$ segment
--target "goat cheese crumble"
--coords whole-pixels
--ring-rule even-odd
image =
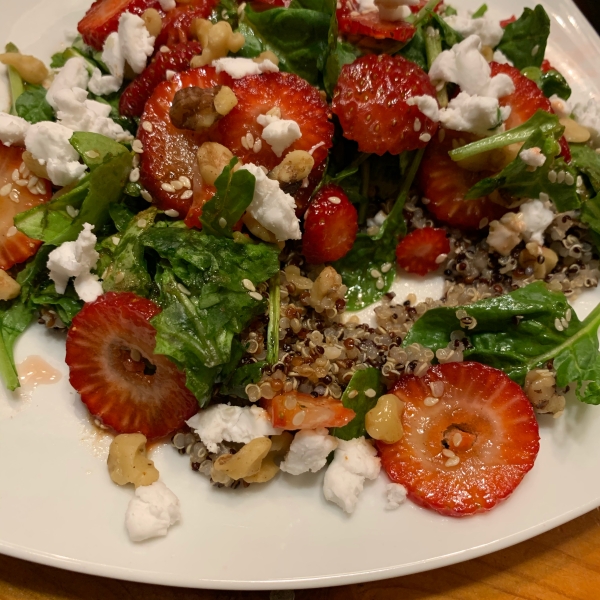
[[[264,60],[260,63],[248,58],[238,57],[225,57],[213,61],[211,64],[215,68],[217,73],[225,72],[235,79],[239,79],[246,76],[253,75],[257,75],[268,72],[279,72],[278,66],[268,59]]]
[[[386,486],[386,510],[393,510],[397,509],[400,505],[404,503],[407,497],[407,489],[401,484],[395,483],[391,483]]]
[[[328,455],[338,447],[339,440],[328,434],[327,428],[316,430],[301,430],[297,432],[292,442],[289,450],[284,460],[280,465],[281,471],[286,472],[292,475],[299,475],[308,472],[317,472],[325,466]]]
[[[495,48],[500,42],[504,34],[504,29],[502,28],[498,19],[486,13],[483,17],[473,18],[470,12],[463,11],[459,11],[458,14],[445,17],[445,21],[455,30],[459,32],[465,39],[472,35],[476,35],[480,38],[483,45]]]
[[[271,147],[277,157],[281,157],[284,151],[297,140],[301,138],[302,134],[299,125],[295,120],[281,119],[273,115],[259,115],[256,120],[258,124],[264,127],[261,136]]]
[[[549,209],[544,206],[543,202],[537,200],[531,200],[521,205],[519,214],[523,220],[524,226],[522,234],[526,242],[533,241],[543,246],[544,240],[543,235],[554,219],[554,213]]]
[[[15,145],[22,146],[25,142],[25,136],[31,125],[25,119],[2,112],[0,115],[0,141],[7,146]]]
[[[56,95],[63,90],[67,89],[78,88],[87,89],[90,77],[85,60],[79,57],[74,57],[69,59],[59,71],[54,78],[51,85],[46,94],[46,100],[55,111],[57,110]]]
[[[579,124],[588,129],[591,135],[591,140],[595,147],[600,145],[600,105],[597,100],[590,99],[586,104],[578,104],[574,107],[573,112],[574,118]]]
[[[522,150],[519,155],[522,161],[529,166],[535,169],[544,165],[546,161],[546,156],[544,155],[539,147],[534,147],[528,149]]]

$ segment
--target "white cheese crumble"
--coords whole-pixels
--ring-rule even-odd
[[[278,434],[282,431],[273,427],[268,413],[258,406],[240,407],[222,404],[218,404],[200,411],[186,422],[195,431],[206,446],[209,452],[217,452],[219,443],[224,441],[238,443],[247,443],[257,438]]]
[[[419,4],[419,0],[374,0],[374,4],[379,11],[379,16],[381,20],[394,22],[406,19],[411,13],[410,6],[415,6]]]
[[[258,63],[249,58],[237,57],[226,57],[212,61],[211,65],[215,67],[217,74],[224,71],[236,80],[246,76],[252,75],[256,75],[267,72],[279,72],[278,66],[268,59]]]
[[[159,0],[160,5],[163,11],[167,12],[175,8],[176,6],[176,1],[174,0]]]
[[[108,117],[111,111],[110,105],[88,99],[88,91],[76,87],[62,90],[55,95],[55,99],[57,110],[56,114],[58,122],[64,126],[74,131],[97,133],[118,141],[131,140],[133,136]]]
[[[392,510],[397,509],[400,505],[404,503],[407,497],[407,491],[405,487],[401,484],[395,483],[391,483],[386,486],[386,510]]]
[[[93,225],[85,223],[76,241],[65,242],[52,251],[48,256],[47,267],[50,271],[49,276],[54,283],[57,293],[64,294],[70,277],[75,277],[74,286],[79,297],[85,302],[93,302],[104,292],[97,276],[89,272],[97,265],[99,255],[95,248],[97,237],[92,233]]]
[[[514,66],[513,62],[500,50],[495,50],[493,56],[493,61],[500,64],[506,64],[510,66]]]
[[[591,140],[595,147],[600,146],[600,103],[596,100],[591,99],[585,104],[577,104],[573,110],[573,116],[578,123],[589,130],[591,135]]]
[[[328,434],[328,430],[324,428],[316,430],[301,430],[296,433],[289,450],[284,460],[280,465],[281,471],[294,475],[299,475],[310,471],[317,472],[325,466],[328,455],[338,447],[338,440],[334,437]]]
[[[247,210],[249,214],[253,217],[264,227],[275,235],[278,241],[284,241],[290,239],[301,239],[300,225],[295,213],[296,204],[292,196],[282,191],[277,181],[269,178],[259,166],[250,163],[240,168],[247,170],[254,175],[256,181],[253,199]]]
[[[544,165],[546,161],[546,156],[544,155],[539,147],[533,147],[528,149],[522,150],[519,155],[522,161],[529,166],[535,169]]]
[[[549,98],[553,111],[560,118],[566,118],[570,117],[573,109],[571,105],[568,101],[561,98],[555,94]]]
[[[103,96],[116,92],[120,89],[122,82],[122,78],[121,80],[112,75],[103,75],[99,68],[95,68],[88,85],[89,90],[94,94],[98,96]]]
[[[445,21],[455,30],[459,32],[464,38],[474,34],[479,36],[483,45],[495,48],[500,42],[504,34],[504,30],[501,26],[499,20],[491,16],[487,12],[484,16],[477,18],[473,18],[471,12],[459,11],[457,15],[453,15],[445,17]]]
[[[406,100],[406,103],[410,106],[416,105],[419,110],[426,116],[436,123],[440,120],[440,112],[437,100],[433,96],[427,95],[423,95],[419,96],[414,96]]]
[[[7,66],[0,62],[0,112],[9,112],[11,108],[12,100],[9,83]]]
[[[7,146],[15,145],[19,146],[23,146],[25,142],[25,136],[31,125],[25,119],[2,112],[0,115],[0,141]]]
[[[339,439],[339,445],[335,451],[334,458],[327,470],[324,479],[323,490],[325,498],[341,507],[346,513],[351,513],[355,510],[359,496],[363,489],[365,479],[374,480],[380,472],[380,460],[377,456],[377,452],[370,442],[362,437],[347,441]]]
[[[58,123],[43,121],[30,126],[25,136],[25,147],[41,165],[46,165],[49,178],[56,186],[64,186],[78,180],[84,173],[87,167],[79,162],[79,155],[69,141],[73,134],[72,130]]]
[[[147,29],[143,20],[140,16],[125,11],[119,19],[118,33],[122,56],[136,74],[141,73],[146,66],[147,60],[153,53],[154,49],[155,37],[151,36]]]
[[[85,60],[79,57],[73,57],[67,61],[63,67],[58,72],[54,78],[51,85],[46,94],[46,100],[56,111],[57,107],[55,97],[60,91],[76,87],[84,89],[87,89],[88,84],[90,77]]]
[[[148,486],[139,486],[135,491],[135,495],[131,500],[126,511],[125,522],[126,528],[131,541],[138,542],[152,538],[166,535],[169,528],[181,519],[180,501],[177,497],[164,483],[159,480]]]
[[[102,60],[108,69],[111,75],[120,83],[122,83],[124,76],[125,58],[124,60],[121,45],[121,41],[118,32],[113,32],[105,40],[102,53]]]
[[[522,233],[523,238],[528,242],[533,241],[543,246],[544,240],[543,235],[554,219],[554,213],[550,210],[539,200],[530,200],[520,206],[520,210],[519,215],[522,219],[524,224],[524,229]]]
[[[302,134],[299,125],[295,120],[281,119],[273,115],[259,115],[256,119],[259,125],[264,127],[261,137],[270,145],[277,157],[281,157],[284,151],[297,140],[301,138]]]

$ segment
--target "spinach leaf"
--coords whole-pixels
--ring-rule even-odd
[[[359,310],[377,301],[391,288],[395,275],[395,250],[399,236],[406,233],[406,225],[403,215],[404,205],[422,158],[424,151],[420,149],[415,155],[407,172],[399,195],[392,209],[377,234],[373,236],[363,233],[359,233],[351,250],[345,257],[336,262],[334,266],[348,287],[346,299],[349,310]],[[377,277],[372,277],[375,269]]]
[[[600,357],[598,353],[598,328],[600,324],[600,305],[596,308],[588,318],[581,322],[573,312],[563,294],[548,291],[543,282],[537,282],[502,296],[484,300],[462,307],[439,307],[426,312],[413,326],[402,344],[419,343],[433,350],[446,347],[453,331],[461,330],[461,323],[456,314],[461,309],[476,320],[476,327],[464,332],[471,345],[464,353],[465,359],[478,361],[503,370],[514,380],[522,385],[529,370],[542,367],[553,360],[557,375],[557,386],[562,387],[578,382],[577,396],[581,401],[592,404],[600,404]]]
[[[596,236],[592,236],[597,247],[600,240],[600,194],[595,197],[590,199],[584,203],[581,212],[581,221],[589,226],[589,227]]]
[[[47,101],[46,96],[47,90],[42,86],[30,84],[26,84],[24,88],[24,92],[18,97],[15,103],[16,114],[30,123],[33,124],[43,121],[55,121],[55,116],[54,111]]]
[[[367,368],[355,372],[343,394],[341,400],[344,406],[355,411],[356,415],[349,423],[342,427],[333,429],[332,434],[336,437],[341,439],[348,440],[366,435],[365,420],[365,414],[375,406],[384,389],[381,380],[381,375],[379,370],[374,368]],[[366,390],[373,390],[375,395],[370,397],[365,394]]]
[[[423,70],[427,71],[428,65],[424,31],[422,25],[419,25],[415,34],[411,40],[397,53],[420,66]]]
[[[210,15],[209,20],[214,23],[224,20],[230,23],[232,29],[236,29],[238,22],[238,3],[234,0],[221,0],[215,7]]]
[[[289,5],[288,9],[307,9],[323,13],[329,15],[333,14],[335,11],[335,7],[331,1],[327,0],[292,0]]]
[[[472,18],[474,19],[483,17],[487,12],[488,8],[487,4],[483,4],[481,7],[472,14]]]
[[[30,301],[37,307],[51,307],[58,315],[64,324],[68,326],[76,315],[82,308],[84,303],[79,298],[76,293],[72,284],[68,286],[64,294],[57,293],[53,282],[49,282],[41,287],[30,295]]]
[[[260,12],[253,11],[248,4],[245,9],[243,17],[244,22],[250,27],[254,36],[263,48],[273,51],[280,59],[279,66],[281,70],[293,72],[315,85],[319,82],[319,72],[323,69],[327,53],[330,17],[324,13],[302,8],[294,9],[276,8]]]
[[[572,90],[564,76],[557,71],[553,69],[541,74],[540,82],[540,86],[545,96],[549,98],[555,95],[565,100],[568,100],[572,94]]]
[[[540,67],[544,58],[548,39],[550,32],[550,20],[544,8],[538,4],[535,9],[525,8],[521,17],[516,21],[507,25],[502,39],[497,47],[519,70],[531,66]]]
[[[248,399],[245,389],[247,385],[260,381],[262,374],[262,368],[268,364],[265,360],[240,366],[233,370],[231,377],[227,378],[220,388],[220,394],[227,396],[234,396],[245,399]]]
[[[103,135],[95,133],[79,132],[75,132],[71,138],[70,143],[80,155],[84,163],[88,166],[91,171],[108,161],[108,160],[117,156],[130,153],[125,146]]]
[[[215,182],[216,194],[203,206],[201,218],[204,232],[216,236],[233,237],[232,229],[242,216],[252,201],[255,187],[255,176],[243,168],[233,173],[233,168],[238,162],[237,158],[233,158],[229,165],[225,167]]]
[[[572,156],[571,165],[581,173],[586,176],[594,191],[600,195],[600,154],[588,146],[580,144],[571,144],[570,148]]]
[[[532,172],[524,161],[519,156],[501,171],[498,175],[484,179],[476,184],[465,196],[466,200],[476,199],[490,194],[496,190],[503,190],[515,198],[539,198],[541,194],[547,194],[556,206],[559,212],[563,212],[579,208],[580,202],[576,190],[576,171],[565,163],[564,159],[555,157],[561,149],[552,134],[545,134],[539,131],[532,134],[522,149],[540,148],[546,159],[544,165],[537,168]],[[557,173],[562,171],[570,175],[572,180],[569,185],[565,180],[560,183],[554,178],[553,183],[549,178],[550,171]]]

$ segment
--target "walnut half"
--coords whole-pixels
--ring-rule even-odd
[[[216,87],[206,89],[198,87],[189,87],[181,89],[176,93],[169,113],[172,124],[179,129],[185,129],[200,132],[209,128],[218,120],[223,116],[216,111],[214,100],[222,86],[214,86]]]

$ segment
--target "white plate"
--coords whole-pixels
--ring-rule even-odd
[[[2,393],[0,405],[0,551],[9,555],[82,572],[158,584],[229,589],[283,589],[347,584],[408,574],[462,561],[512,545],[568,521],[600,504],[600,455],[596,450],[600,431],[600,409],[572,403],[563,419],[540,418],[542,441],[537,464],[511,498],[489,514],[460,520],[442,517],[408,503],[393,513],[384,511],[384,477],[368,486],[355,514],[351,518],[323,500],[319,476],[281,477],[269,485],[234,491],[212,489],[205,478],[191,472],[188,460],[168,447],[158,448],[153,455],[164,481],[180,497],[184,519],[164,538],[137,545],[128,541],[122,520],[133,490],[111,484],[105,464],[107,439],[93,430],[75,392],[68,384],[63,338],[34,325],[17,345],[17,362],[39,353],[64,374],[60,383],[38,387],[30,398]],[[579,97],[600,96],[600,40],[570,0],[548,0],[545,4],[554,19],[550,60],[568,76]],[[46,57],[61,44],[67,29],[72,30],[88,5],[86,0],[4,0],[0,39],[15,42],[22,50]],[[496,8],[499,18],[521,13],[524,2],[505,0]],[[476,8],[482,0],[466,0],[455,3]],[[600,292],[586,299],[592,304],[600,300]]]

